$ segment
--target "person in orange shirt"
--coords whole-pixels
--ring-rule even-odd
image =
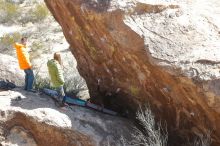
[[[24,38],[21,38],[21,42],[19,43],[15,43],[15,46],[14,46],[16,50],[18,61],[20,68],[20,69],[24,70],[25,74],[25,85],[24,89],[31,92],[37,92],[33,90],[34,74],[32,69],[32,65],[31,65],[28,51],[26,47],[27,42],[27,38],[26,37],[22,37]]]

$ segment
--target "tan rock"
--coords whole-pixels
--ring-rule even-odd
[[[132,124],[126,119],[114,116],[107,115],[99,112],[77,106],[72,106],[72,109],[68,108],[64,109],[57,108],[54,103],[54,102],[50,97],[42,95],[37,95],[33,93],[29,93],[24,91],[20,91],[20,89],[16,89],[15,91],[9,91],[1,92],[0,99],[0,145],[7,146],[14,146],[11,144],[22,146],[82,146],[96,146],[119,145],[121,137],[129,138]],[[21,96],[21,100],[17,100],[17,96]]]
[[[23,85],[24,83],[24,72],[21,70],[20,70],[17,59],[12,57],[8,55],[0,54],[0,80],[8,80],[16,84],[17,85]]]

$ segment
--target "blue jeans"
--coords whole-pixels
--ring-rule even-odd
[[[26,69],[25,71],[24,69],[25,75],[25,88],[23,89],[28,90],[32,90],[33,89],[34,75],[33,70],[31,69]]]

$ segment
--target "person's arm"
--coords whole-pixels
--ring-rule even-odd
[[[21,45],[17,43],[15,43],[14,46],[15,49],[21,49]]]
[[[62,69],[60,65],[58,63],[56,66],[56,74],[57,80],[60,84],[64,84],[65,83]]]

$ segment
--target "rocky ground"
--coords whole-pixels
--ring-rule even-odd
[[[87,146],[99,146],[120,145],[120,139],[122,136],[128,138],[131,128],[132,124],[128,122],[128,120],[123,118],[112,116],[107,115],[94,111],[76,106],[72,106],[72,109],[68,108],[60,109],[56,107],[53,100],[49,97],[45,95],[39,95],[27,92],[20,89],[16,89],[12,91],[4,91],[0,92],[0,144],[3,146],[82,146],[80,145]],[[21,100],[17,100],[17,96],[21,96]]]
[[[47,78],[46,62],[55,51],[61,51],[64,59],[65,76],[73,78],[78,75],[77,68],[86,81],[91,95],[91,101],[104,104],[133,118],[138,106],[147,104],[151,106],[156,118],[167,123],[169,137],[168,142],[169,146],[184,145],[188,140],[192,142],[195,136],[201,137],[210,132],[211,146],[220,146],[220,138],[219,125],[220,119],[219,64],[220,60],[219,47],[220,31],[219,13],[220,3],[216,0],[156,0],[108,0],[104,1],[98,0],[85,1],[81,0],[68,1],[62,0],[44,0],[61,27],[56,23],[51,15],[39,22],[33,22],[29,20],[28,13],[38,1],[19,0],[15,2],[24,10],[22,15],[18,16],[17,22],[0,24],[1,31],[0,36],[4,36],[4,34],[18,32],[29,37],[29,48],[34,51],[31,55],[35,73],[38,77]],[[56,108],[50,98],[24,92],[19,89],[8,92],[1,92],[0,101],[1,119],[0,124],[2,136],[2,145],[12,145],[9,143],[20,143],[24,142],[29,145],[118,145],[119,136],[131,133],[124,119],[109,116],[78,107],[62,111]],[[4,68],[0,70],[1,78],[5,79],[9,78],[17,82],[22,81],[23,73],[17,68],[14,49],[1,47],[1,54],[0,62]],[[21,95],[22,101],[16,101],[16,95]],[[75,55],[73,59],[68,49]],[[71,47],[65,42],[64,35]],[[21,23],[22,18],[28,18]],[[6,60],[8,55],[13,56]]]
[[[15,1],[11,1],[8,3],[16,4],[16,8],[22,10],[22,12],[17,10],[18,16],[12,20],[8,18],[7,22],[0,22],[0,59],[0,63],[2,66],[0,71],[1,79],[8,80],[17,84],[15,85],[22,86],[24,83],[24,73],[19,70],[18,63],[16,59],[16,53],[13,47],[13,41],[19,41],[20,36],[24,36],[28,37],[28,42],[27,46],[30,53],[31,61],[36,78],[36,82],[40,84],[42,82],[49,79],[48,70],[46,65],[48,60],[53,58],[53,53],[60,52],[61,54],[64,67],[64,73],[65,79],[69,86],[70,86],[73,81],[78,81],[82,89],[78,94],[79,97],[86,99],[90,98],[89,97],[87,86],[84,80],[79,74],[77,68],[76,70],[77,65],[76,61],[69,49],[69,45],[66,40],[64,36],[61,28],[47,9],[43,1],[27,0],[19,0]],[[32,16],[34,11],[38,5],[43,6],[46,10],[47,14],[44,19],[40,20],[35,20],[36,16]],[[73,90],[78,87],[72,86],[67,90]],[[37,13],[39,15],[44,12],[38,10]],[[0,16],[0,20],[4,15],[3,12]],[[0,1],[0,7],[2,5]],[[11,37],[5,37],[9,35]],[[16,75],[19,78],[15,78]]]
[[[24,75],[24,74],[19,68],[17,64],[17,60],[13,57],[8,55],[0,54],[0,62],[1,66],[0,71],[0,80],[7,80],[11,81],[15,83],[19,86],[23,85]]]
[[[50,14],[43,20],[39,22],[33,22],[30,18],[30,10],[35,8],[36,5],[43,4],[43,1],[25,0],[19,0],[10,2],[15,4],[24,11],[13,21],[9,20],[5,23],[0,23],[0,80],[8,80],[21,87],[11,91],[0,91],[0,146],[73,146],[90,145],[99,146],[119,145],[121,143],[120,138],[130,136],[129,132],[132,124],[126,119],[111,116],[87,109],[75,106],[71,108],[61,109],[57,108],[54,103],[48,96],[29,93],[21,90],[24,83],[24,75],[23,71],[19,69],[18,63],[13,45],[13,41],[18,41],[21,36],[28,36],[28,48],[30,51],[31,60],[36,78],[36,82],[43,81],[40,79],[48,79],[47,66],[46,67],[47,60],[53,58],[53,53],[58,51],[61,52],[64,67],[65,79],[69,86],[68,89],[73,90],[79,86],[85,88],[78,93],[78,97],[85,99],[89,98],[88,92],[85,81],[78,73],[76,61],[69,49],[69,46],[65,39],[61,28],[59,25]],[[6,41],[2,41],[7,34],[9,36]],[[18,38],[13,38],[14,34],[18,35]],[[23,99],[17,100],[18,95]],[[12,37],[12,42],[9,41]],[[1,12],[0,17],[3,15]]]

